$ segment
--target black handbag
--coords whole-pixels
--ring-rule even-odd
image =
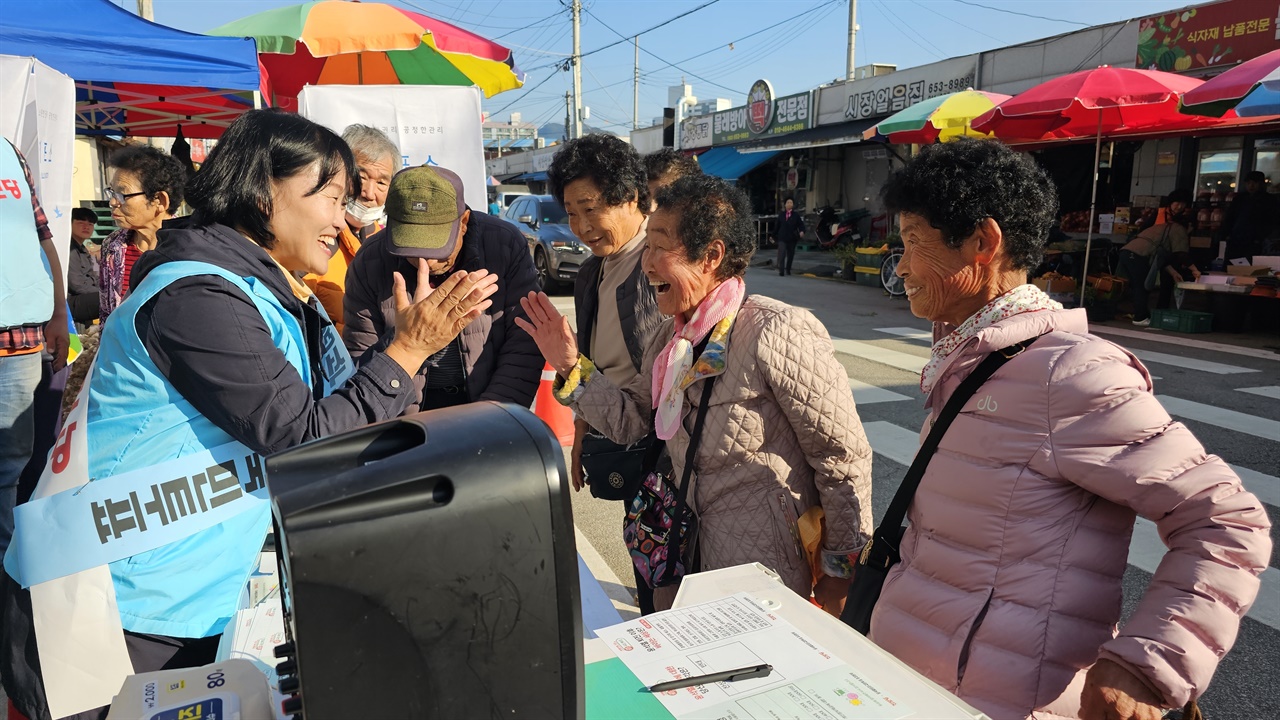
[[[865,636],[869,633],[872,614],[890,569],[900,561],[900,547],[906,528],[903,524],[909,507],[931,459],[950,425],[970,398],[1005,362],[1019,354],[1038,338],[1033,338],[989,354],[959,386],[935,421],[926,439],[917,452],[912,463],[880,524],[860,554],[840,619]]]
[[[657,438],[653,433],[639,441],[628,446],[620,445],[593,431],[589,431],[583,438],[581,462],[585,480],[593,497],[600,499],[628,501],[635,496],[646,474],[646,457]]]

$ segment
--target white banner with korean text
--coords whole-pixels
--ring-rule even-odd
[[[819,90],[817,125],[827,125],[888,116],[926,99],[964,90],[974,86],[979,55],[974,54],[864,79],[830,85]]]
[[[352,124],[359,123],[382,130],[401,150],[401,168],[427,164],[451,169],[463,180],[466,204],[480,212],[487,207],[485,164],[482,143],[481,100],[480,91],[473,87],[433,86],[368,86],[323,85],[304,87],[298,97],[298,113],[339,133]]]

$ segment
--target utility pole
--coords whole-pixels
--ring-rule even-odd
[[[639,128],[638,121],[638,106],[639,92],[638,87],[640,74],[639,69],[639,58],[638,35],[634,37],[635,53],[634,75],[633,86],[633,130]]]
[[[846,79],[851,81],[854,80],[855,70],[855,42],[857,29],[856,16],[857,0],[849,0],[848,44],[848,51]]]
[[[572,123],[573,107],[571,99],[571,93],[566,90],[565,97],[566,106],[565,125],[565,139],[572,139],[573,135],[572,136],[573,127]]]
[[[154,14],[152,4],[152,0],[137,0],[137,14],[141,17],[149,21],[154,21]]]
[[[582,133],[581,62],[580,32],[581,0],[572,0],[572,36],[573,46],[572,69],[573,95],[574,101],[572,117],[572,138],[580,138]]]

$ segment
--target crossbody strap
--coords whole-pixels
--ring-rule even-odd
[[[924,442],[918,450],[910,467],[893,498],[876,534],[884,537],[886,532],[896,532],[902,525],[915,493],[931,460],[948,428],[966,403],[993,374],[1010,359],[1019,354],[1035,341],[1038,337],[990,353],[961,383],[937,418]]]

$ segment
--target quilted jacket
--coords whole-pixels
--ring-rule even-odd
[[[775,570],[789,587],[808,598],[814,581],[798,537],[797,519],[811,507],[821,504],[827,519],[823,550],[839,559],[861,547],[871,532],[871,451],[851,397],[844,368],[837,362],[828,333],[811,313],[762,296],[749,296],[735,320],[727,345],[725,371],[715,382],[695,463],[692,490],[693,506],[699,517],[699,549],[703,571],[757,561]],[[602,373],[593,374],[574,396],[574,408],[589,423],[616,442],[626,444],[643,438],[653,427],[651,383],[654,360],[674,332],[672,319],[666,320],[646,349],[641,374],[625,388],[613,387]],[[677,483],[682,476],[692,428],[703,389],[704,380],[695,382],[685,391],[684,422],[668,444]]]
[[[1133,671],[1172,708],[1202,694],[1256,595],[1270,554],[1269,523],[1262,505],[1219,457],[1208,455],[1186,427],[1172,420],[1154,397],[1148,372],[1131,353],[1088,333],[1084,310],[1030,312],[996,322],[949,356],[927,401],[934,415],[987,353],[1041,335],[1029,348],[1009,361],[970,399],[941,442],[913,499],[900,562],[890,573],[872,619],[871,638],[882,647],[996,719],[1078,715],[1085,671],[1102,657]],[[1155,522],[1168,550],[1135,614],[1117,634],[1124,573],[1136,514]]]

